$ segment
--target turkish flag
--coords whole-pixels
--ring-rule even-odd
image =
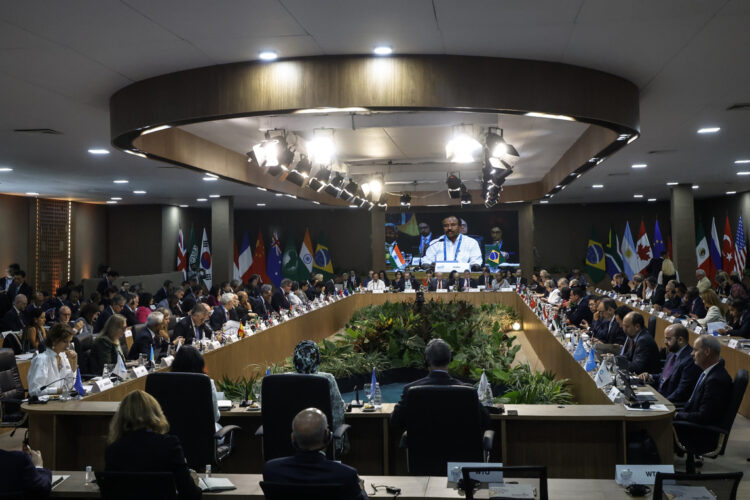
[[[731,272],[735,267],[734,247],[729,218],[727,214],[725,222],[725,228],[722,243],[722,268],[728,272]]]

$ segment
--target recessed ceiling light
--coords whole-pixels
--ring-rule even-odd
[[[632,168],[635,169],[639,169],[646,168],[647,166],[647,164],[643,163],[639,163],[637,164],[632,164]]]
[[[557,189],[563,188],[562,187],[562,185],[559,185],[559,184],[554,187]]]
[[[740,171],[736,173],[738,174],[737,175],[743,176],[748,175],[750,175],[750,171]]]
[[[113,183],[118,184],[127,184],[129,181],[125,179],[117,179],[113,181]]]
[[[256,206],[261,207],[265,207],[266,205],[266,203],[257,203]]]
[[[13,169],[9,167],[0,167],[0,172],[8,172],[13,171]]]
[[[222,195],[216,194],[212,194],[208,196],[210,197],[208,198],[218,198]]]
[[[692,185],[692,189],[699,189],[699,185]]]
[[[124,150],[124,152],[132,155],[144,158],[147,158],[146,155],[137,151],[129,150]]]
[[[201,202],[206,202],[207,200],[207,198],[197,198],[196,201]]]
[[[256,185],[256,189],[263,191],[267,191],[267,189],[262,187],[257,187]]]
[[[258,56],[261,60],[266,61],[271,61],[275,60],[279,57],[278,56],[277,52],[270,50],[264,50],[266,51],[261,51]]]
[[[592,185],[592,188],[595,189],[600,189],[604,187],[604,185],[602,184],[596,184]]]
[[[750,159],[742,159],[740,160],[735,160],[734,164],[750,164]]]
[[[550,202],[547,200],[542,200],[538,203],[543,204],[547,204]]]
[[[636,134],[632,136],[627,142],[628,146],[630,144],[639,138],[639,134]]]
[[[160,131],[171,128],[171,126],[169,125],[163,125],[151,128],[150,128],[142,132],[141,131],[141,135],[146,135]]]
[[[727,191],[726,194],[728,195],[732,195],[736,194],[736,191]]]
[[[666,183],[667,186],[675,186],[679,184],[678,182],[671,181]]]
[[[109,204],[117,204],[117,201],[115,200],[107,200],[106,203]]]
[[[31,196],[39,196],[39,193],[35,192],[27,192],[24,194]]]
[[[642,198],[645,196],[642,194],[634,194],[633,197],[636,198]]]
[[[525,116],[541,118],[555,119],[560,120],[571,121],[575,121],[575,118],[565,115],[551,114],[536,112],[529,112],[525,114]]]
[[[186,208],[189,206],[185,204],[179,204],[181,205],[177,205],[181,208]]]
[[[312,203],[318,205],[320,205],[320,202],[313,200]]]
[[[217,181],[218,179],[218,177],[216,177],[206,176],[201,179],[204,181]]]
[[[359,208],[355,205],[349,205],[349,208],[353,208],[354,209]]]
[[[141,195],[146,194],[147,192],[143,190],[136,190],[132,192],[134,193],[132,194]]]
[[[655,198],[650,198],[646,201],[650,202],[654,202],[658,200]]]
[[[279,197],[283,196],[283,193],[275,193],[275,196]]]
[[[709,134],[716,133],[720,131],[720,127],[705,127],[697,130],[698,135],[699,134]]]
[[[376,55],[380,56],[391,55],[393,51],[392,46],[381,45],[373,48],[373,53]]]
[[[93,149],[88,149],[88,153],[92,154],[93,155],[106,155],[110,154],[110,151],[106,149],[100,148],[91,148]]]
[[[120,197],[113,197],[109,198],[112,200],[119,201],[123,199]]]

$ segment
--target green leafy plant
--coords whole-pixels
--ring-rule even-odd
[[[542,372],[533,372],[527,363],[516,367],[508,373],[507,384],[511,390],[495,400],[500,403],[519,404],[572,404],[573,397],[569,390],[569,383],[567,379],[556,379],[553,373],[548,371]]]

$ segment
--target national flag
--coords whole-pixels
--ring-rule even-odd
[[[305,266],[301,262],[297,251],[293,239],[289,237],[282,258],[282,275],[286,278],[296,281],[300,281],[305,278],[300,278],[300,268]]]
[[[187,248],[188,252],[188,274],[190,275],[195,273],[199,268],[200,253],[200,249],[196,241],[194,229],[191,225],[190,237],[189,244]]]
[[[585,370],[588,372],[594,371],[596,369],[597,365],[595,357],[594,348],[590,349],[589,354],[587,361],[585,365]]]
[[[489,266],[493,270],[498,268],[500,264],[507,262],[504,257],[498,244],[493,244],[491,245],[485,245],[485,253],[486,257],[485,261],[485,265]]]
[[[206,231],[204,227],[202,239],[200,258],[200,267],[202,274],[203,281],[210,291],[212,284],[212,262],[210,249]]]
[[[619,238],[616,234],[613,227],[610,227],[608,241],[604,249],[605,251],[605,267],[607,275],[613,279],[615,274],[623,272],[623,262],[619,247]]]
[[[738,273],[740,279],[742,279],[746,262],[747,250],[744,233],[742,219],[740,215],[738,223],[737,232],[735,236],[735,243],[734,247],[735,251],[735,269]]]
[[[233,268],[233,280],[241,280],[241,274],[239,270],[239,253],[237,245],[234,239],[234,245]]]
[[[709,250],[713,265],[713,274],[708,277],[713,280],[717,271],[722,269],[722,264],[721,247],[722,249],[721,241],[718,237],[715,221],[715,216],[712,220],[711,237],[709,242]]]
[[[255,248],[252,260],[252,263],[249,269],[249,275],[258,274],[261,278],[261,282],[268,283],[271,281],[266,272],[266,260],[265,249],[262,234],[262,230],[259,229],[258,237]]]
[[[187,280],[187,254],[184,242],[183,232],[180,226],[178,234],[177,251],[177,258],[176,271],[182,271],[183,275],[183,280]]]
[[[240,322],[237,335],[239,339],[245,338],[246,334],[242,322]]]
[[[73,387],[80,396],[85,396],[86,393],[82,383],[81,373],[80,372],[80,368],[77,368],[76,374],[76,378]]]
[[[317,244],[313,260],[313,269],[323,274],[325,279],[330,279],[333,275],[333,270],[332,261],[328,247],[323,241],[323,238],[320,238]]]
[[[667,250],[668,256],[670,260],[673,260],[673,253],[672,246],[671,235],[668,235],[667,246]]]
[[[647,233],[646,232],[644,220],[642,220],[639,231],[639,237],[636,248],[636,252],[638,259],[638,265],[639,273],[644,274],[649,263],[652,259],[653,255]]]
[[[387,256],[388,261],[394,269],[404,269],[406,264],[405,259],[402,254],[399,248],[397,243],[394,243],[389,249]]]
[[[579,338],[577,346],[574,352],[574,360],[579,362],[584,360],[587,356],[587,353],[583,345],[583,341],[582,338]]]
[[[126,380],[128,377],[128,372],[122,357],[117,354],[117,361],[112,373],[119,377],[122,380]]]
[[[310,237],[309,231],[306,227],[305,235],[299,253],[299,259],[303,265],[300,269],[300,279],[309,279],[311,275],[313,267],[313,249]]]
[[[697,267],[705,271],[707,276],[711,276],[713,264],[710,256],[710,252],[707,239],[703,230],[702,223],[699,218],[696,234],[696,238],[697,244],[696,249]]]
[[[251,275],[250,269],[253,262],[253,258],[252,251],[249,240],[248,232],[245,231],[242,242],[239,249],[238,263],[238,267],[240,275],[240,279],[243,283],[247,283]]]
[[[735,255],[730,223],[728,215],[727,214],[725,221],[725,228],[722,243],[722,267],[727,273],[731,273],[735,268]]]
[[[653,256],[659,258],[666,250],[665,243],[662,236],[658,222],[658,220],[655,221],[654,241],[652,249],[653,249]]]
[[[152,364],[154,361],[154,350],[153,345],[150,346],[149,360]]]
[[[271,282],[278,288],[282,279],[282,252],[280,243],[277,232],[273,231],[271,238],[271,244],[269,248],[269,252],[267,261],[266,270]]]
[[[400,224],[398,224],[398,232],[409,235],[415,237],[419,236],[418,222],[417,221],[416,214],[410,213],[401,213],[400,218]]]
[[[586,267],[586,272],[595,284],[604,278],[606,267],[604,249],[595,232],[592,226],[591,236],[588,242],[588,246],[585,259]]]
[[[636,253],[631,231],[629,226],[629,222],[626,222],[626,226],[621,245],[621,253],[623,264],[623,271],[629,279],[632,279],[633,275],[639,271],[639,259]]]

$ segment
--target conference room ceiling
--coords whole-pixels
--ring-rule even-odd
[[[397,54],[456,54],[544,60],[598,69],[633,81],[640,89],[641,138],[601,164],[554,197],[552,203],[632,201],[635,193],[660,200],[669,199],[668,181],[696,184],[698,198],[750,189],[749,178],[735,175],[738,170],[750,170],[750,165],[735,165],[735,160],[750,159],[750,111],[726,109],[737,103],[750,103],[750,69],[745,51],[750,44],[750,3],[743,0],[632,2],[592,0],[547,0],[528,2],[461,0],[360,1],[258,0],[253,1],[115,0],[54,2],[30,0],[0,3],[0,166],[14,169],[0,174],[0,192],[18,194],[36,192],[43,196],[103,203],[112,196],[124,198],[119,203],[160,203],[200,205],[195,199],[213,194],[236,196],[236,207],[314,208],[309,202],[278,196],[226,181],[204,182],[198,173],[123,154],[109,145],[108,98],[118,89],[145,78],[183,69],[255,59],[260,50],[273,49],[282,57],[369,53],[376,44],[390,44]],[[345,155],[366,160],[390,156],[389,148],[400,148],[401,157],[435,160],[441,141],[426,130],[440,125],[415,129],[382,126],[349,133]],[[561,130],[558,123],[538,124],[503,116],[501,122],[509,139],[530,156],[526,173],[519,163],[518,176],[535,176],[537,167],[560,155],[560,145],[581,131]],[[252,129],[252,118],[220,124],[229,131],[226,146],[246,152],[242,128]],[[15,129],[50,128],[61,135],[13,132]],[[707,126],[721,126],[719,134],[697,135],[697,129]],[[112,154],[94,158],[87,149],[106,146]],[[403,172],[393,180],[410,181],[415,174]],[[209,124],[189,126],[206,135]],[[528,132],[549,131],[553,133],[538,138]],[[128,179],[129,184],[112,184],[118,178]],[[647,163],[646,169],[631,169],[637,163]],[[145,195],[132,195],[132,190],[147,190]],[[430,175],[442,179],[444,170]]]

